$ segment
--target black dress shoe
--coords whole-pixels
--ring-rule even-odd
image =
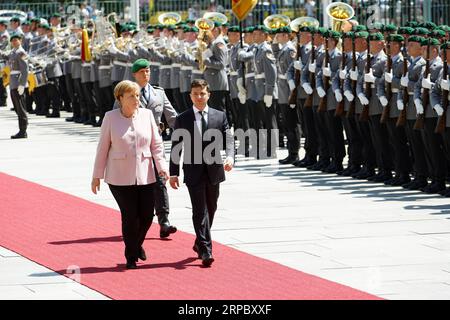
[[[450,188],[447,188],[445,192],[444,191],[442,195],[445,197],[450,197]]]
[[[70,118],[66,118],[65,121],[69,122],[73,122],[74,121],[74,117],[68,117]]]
[[[170,225],[161,225],[160,228],[160,238],[166,238],[171,234],[176,232],[177,230],[178,229],[174,226]]]
[[[420,190],[426,187],[428,184],[427,180],[423,178],[417,178],[407,186],[407,189],[412,190]]]
[[[388,171],[383,171],[383,172],[376,177],[375,177],[373,181],[376,182],[383,182],[383,183],[388,180],[392,179],[392,173]]]
[[[298,155],[290,154],[284,159],[279,160],[279,163],[282,164],[293,164],[295,162],[299,160]]]
[[[11,139],[16,139],[27,138],[27,133],[25,132],[19,132],[16,134],[11,136]]]
[[[135,261],[133,260],[127,260],[126,267],[126,269],[137,269],[137,266]]]
[[[403,186],[405,184],[409,183],[411,181],[409,175],[399,175],[401,176],[397,176],[391,180],[390,185],[393,186]],[[386,182],[385,183],[386,185]]]
[[[203,254],[201,257],[202,261],[202,265],[206,267],[210,267],[214,261],[214,257],[213,259],[212,255],[208,254]]]
[[[84,123],[84,120],[81,118],[74,118],[74,122],[77,123],[81,123],[79,124]]]
[[[436,181],[421,189],[421,191],[429,194],[438,193],[444,190],[445,190],[445,184],[444,182],[440,182]]]
[[[60,118],[60,114],[59,112],[57,113],[52,113],[45,116],[48,118]]]
[[[293,163],[292,163],[295,167],[306,168],[306,167],[311,166],[317,163],[317,160],[313,159],[304,158],[301,160],[299,160]]]
[[[138,258],[143,261],[146,261],[147,259],[146,253],[144,249],[141,247],[140,251],[139,256]]]

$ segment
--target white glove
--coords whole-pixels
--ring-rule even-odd
[[[110,47],[108,49],[111,54],[114,54],[118,52],[118,51],[115,45],[114,44],[113,42]]]
[[[366,94],[361,93],[357,95],[359,96],[358,97],[362,105],[368,105],[369,103],[369,101],[365,95]]]
[[[406,87],[408,87],[409,80],[408,76],[408,72],[405,76],[402,76],[401,81],[401,86]]]
[[[212,51],[209,49],[208,49],[204,51],[202,55],[202,59],[205,60],[209,58],[213,55]]]
[[[441,86],[442,90],[450,91],[449,88],[449,80],[446,80],[442,79],[441,82]]]
[[[436,112],[438,116],[441,116],[442,115],[444,111],[442,107],[440,106],[442,105],[436,104],[433,108]]]
[[[243,85],[243,80],[242,78],[238,78],[236,84],[238,88],[239,92],[243,92],[243,94],[246,94],[247,92]]]
[[[381,96],[379,99],[379,100],[383,107],[387,106],[388,105],[388,101],[386,97],[385,96]]]
[[[404,104],[402,100],[397,100],[397,107],[399,111],[405,110],[404,109]]]
[[[356,81],[358,80],[358,72],[356,69],[355,71],[351,70],[350,72],[350,76],[351,80]]]
[[[272,106],[272,102],[273,98],[271,95],[264,95],[264,102],[267,108],[270,108]]]
[[[245,104],[246,100],[246,94],[244,92],[240,91],[238,93],[238,98],[241,104]]]
[[[388,73],[385,73],[385,81],[389,83],[392,83],[393,77],[393,76],[392,72]]]
[[[294,80],[289,80],[288,83],[290,91],[292,91],[296,88]]]
[[[23,95],[24,93],[24,89],[26,88],[22,85],[19,85],[17,90],[18,90],[19,95]]]
[[[294,68],[298,70],[301,70],[302,68],[303,67],[301,62],[299,61],[294,61]]]
[[[374,75],[373,76],[373,72],[371,68],[370,71],[370,72],[366,74],[365,73],[364,80],[367,83],[375,83],[375,79],[376,79]]]
[[[323,71],[323,75],[327,77],[331,77],[331,71],[329,67],[324,67],[322,71]]]
[[[422,103],[420,99],[415,99],[414,102],[416,109],[416,113],[418,114],[422,114],[424,113],[424,109]]]
[[[350,103],[351,102],[354,100],[354,95],[348,90],[347,89],[344,93],[344,95]]]
[[[323,98],[326,94],[325,90],[321,87],[317,87],[317,92],[320,98]]]
[[[342,101],[343,99],[343,97],[340,91],[341,90],[336,90],[334,91],[336,100],[338,103]]]
[[[344,70],[340,70],[339,75],[340,79],[345,80],[346,77],[348,72],[347,71],[346,67]]]
[[[295,104],[291,104],[289,105],[291,109],[295,109],[296,105]]]
[[[311,95],[313,92],[311,85],[308,83],[304,83],[302,86],[306,93],[306,94]]]
[[[312,63],[312,64],[310,63],[308,67],[308,70],[313,73],[315,73],[316,67],[316,63]]]
[[[70,59],[70,53],[67,51],[66,51],[63,56],[65,59]]]
[[[426,89],[431,89],[432,85],[432,83],[429,75],[427,78],[423,78],[422,81],[422,87]]]

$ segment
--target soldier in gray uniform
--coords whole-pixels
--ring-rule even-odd
[[[389,135],[389,140],[392,147],[394,159],[394,167],[396,175],[393,179],[384,182],[386,185],[399,186],[410,182],[411,161],[409,154],[409,148],[404,127],[396,125],[400,112],[397,107],[398,94],[401,88],[400,83],[403,74],[404,58],[401,52],[401,48],[405,37],[396,34],[392,34],[387,38],[391,58],[392,64],[391,70],[388,71],[387,64],[384,73],[384,81],[380,81],[378,85],[379,101],[385,109],[389,104],[390,110],[386,124]],[[387,93],[386,86],[389,82],[391,86],[391,97]]]
[[[100,109],[100,118],[97,124],[101,126],[102,122],[104,116],[107,111],[111,110],[114,102],[113,96],[113,92],[111,75],[111,71],[112,55],[107,51],[105,50],[99,54],[98,76],[99,86],[99,97],[98,101]]]
[[[29,21],[25,21],[22,23],[22,27],[24,34],[23,43],[22,45],[24,49],[28,54],[30,50],[30,45],[31,41],[33,38],[34,37],[31,31],[31,26]]]
[[[441,47],[442,56],[446,55],[447,65],[447,77],[448,78],[444,79],[444,69],[442,68],[438,78],[434,84],[432,88],[430,99],[431,101],[431,105],[438,116],[443,116],[444,110],[442,104],[446,98],[450,103],[450,91],[449,85],[450,65],[450,42],[445,42]],[[445,129],[443,135],[445,147],[445,156],[448,164],[450,161],[450,117],[447,110],[446,116]],[[446,197],[450,197],[450,187],[440,192],[440,194]],[[450,104],[447,102],[447,109]]]
[[[341,63],[342,55],[341,51],[336,48],[340,38],[340,33],[336,31],[327,31],[325,37],[328,44],[328,57],[329,55],[328,65],[325,65],[325,54],[321,55],[317,60],[316,65],[317,70],[316,77],[316,88],[320,98],[326,99],[326,112],[325,112],[326,127],[328,134],[329,148],[332,161],[328,167],[323,169],[324,172],[331,173],[343,172],[342,162],[345,156],[345,148],[342,123],[341,119],[335,116],[335,112],[338,100],[342,101],[343,97],[340,89],[339,72]],[[324,81],[328,81],[328,89],[325,85]],[[323,77],[329,77],[327,80]]]
[[[182,98],[183,110],[186,110],[192,108],[192,102],[190,96],[190,85],[192,81],[194,66],[198,69],[198,62],[193,61],[193,63],[188,61],[186,58],[186,54],[195,50],[198,46],[196,39],[197,35],[198,29],[197,27],[192,27],[186,26],[184,31],[185,37],[185,44],[182,52],[179,57],[181,63],[180,74],[180,93]]]
[[[9,44],[9,34],[7,30],[7,24],[4,20],[0,20],[0,51],[5,51],[7,48]],[[7,93],[6,89],[3,84],[3,81],[0,81],[0,107],[5,107],[7,104]],[[1,58],[0,59],[0,68],[2,68],[6,66],[6,61]]]
[[[276,30],[276,41],[280,44],[281,48],[276,56],[277,62],[277,69],[278,79],[277,83],[278,87],[278,106],[281,110],[284,121],[285,132],[287,137],[287,144],[289,155],[284,159],[278,161],[282,164],[291,164],[299,160],[298,154],[300,147],[300,129],[298,115],[295,104],[289,105],[289,99],[290,95],[295,86],[294,80],[289,81],[288,72],[296,57],[296,49],[290,40],[290,36],[292,32],[291,28],[286,26]]]
[[[9,88],[10,86],[10,94],[16,114],[18,115],[19,128],[19,132],[11,137],[10,139],[27,138],[27,133],[28,119],[25,106],[24,93],[27,86],[28,68],[28,61],[27,63],[28,56],[23,48],[22,49],[21,42],[22,36],[19,34],[11,34],[10,41],[12,48],[13,48],[11,52],[6,54],[0,51],[0,57],[7,60],[11,70]]]
[[[428,95],[428,105],[423,99],[423,90],[427,88],[430,95],[433,84],[437,81],[443,66],[442,60],[439,56],[439,51],[440,43],[438,39],[433,38],[423,39],[421,44],[425,59],[429,59],[429,74],[426,78],[423,69],[418,81],[415,86],[414,91],[414,102],[417,114],[425,114],[424,127],[422,131],[422,135],[425,148],[423,151],[427,153],[429,162],[429,176],[432,180],[431,184],[420,190],[426,193],[439,193],[446,189],[445,182],[447,175],[447,164],[444,151],[444,143],[442,135],[435,133],[437,118],[437,114],[430,104],[430,98]],[[430,56],[427,56],[428,46],[429,46]]]
[[[171,73],[170,78],[170,89],[172,93],[173,99],[173,104],[176,110],[180,113],[184,110],[184,106],[180,92],[180,79],[181,59],[179,58],[180,54],[180,48],[182,45],[184,34],[181,25],[176,27],[176,36],[173,37],[172,51],[170,54],[172,59],[172,62],[170,70]]]
[[[62,70],[59,61],[56,56],[57,50],[57,45],[53,36],[53,32],[50,28],[47,32],[48,41],[46,50],[48,58],[48,63],[45,68],[45,72],[48,79],[48,83],[46,87],[47,100],[50,104],[50,105],[46,105],[43,111],[47,117],[53,117],[60,118],[61,102],[60,83],[62,74]],[[52,112],[53,113],[49,114],[49,108],[51,104]]]
[[[73,81],[73,85],[75,96],[77,102],[73,107],[73,119],[75,123],[83,123],[88,119],[85,117],[86,111],[86,101],[81,84],[81,63],[82,65],[81,56],[81,48],[79,45],[74,51],[70,53],[71,65],[71,73]],[[81,36],[81,29],[76,29],[77,36]]]
[[[22,37],[24,36],[24,32],[22,30],[20,26],[21,24],[20,17],[16,16],[13,16],[10,20],[10,32],[12,33],[21,35]]]
[[[397,107],[401,111],[406,107],[406,132],[408,141],[411,148],[412,154],[414,161],[413,165],[414,173],[414,180],[409,183],[403,185],[404,188],[411,190],[419,190],[427,186],[428,169],[425,148],[423,141],[421,132],[413,129],[417,118],[414,102],[414,93],[415,87],[422,73],[422,70],[425,66],[425,60],[422,56],[421,42],[424,38],[417,36],[412,36],[408,38],[408,53],[410,60],[407,76],[401,78],[401,86],[406,89],[400,91],[398,94]],[[403,106],[403,98],[404,90],[406,91],[409,96],[408,106]]]

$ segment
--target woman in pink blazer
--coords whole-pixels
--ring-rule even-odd
[[[96,155],[91,186],[94,195],[100,188],[100,179],[105,179],[120,209],[122,218],[122,232],[125,248],[126,265],[127,269],[137,269],[136,263],[139,259],[146,260],[146,255],[142,246],[153,219],[154,203],[153,190],[156,180],[152,157],[156,166],[157,171],[164,180],[168,179],[167,166],[164,156],[164,146],[152,113],[149,109],[139,108],[139,101],[140,87],[135,83],[127,80],[119,83],[114,90],[115,99],[119,102],[120,107],[106,113],[101,126],[101,132]]]

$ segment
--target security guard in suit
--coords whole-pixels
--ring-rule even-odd
[[[25,98],[24,93],[27,86],[28,69],[27,54],[21,45],[22,35],[20,34],[11,34],[10,38],[10,42],[13,49],[10,53],[6,53],[0,52],[0,58],[8,60],[8,64],[10,67],[10,81],[9,85],[10,89],[10,93],[14,108],[14,110],[18,116],[19,128],[19,132],[11,137],[11,139],[27,138],[27,133],[28,119],[25,104]]]

